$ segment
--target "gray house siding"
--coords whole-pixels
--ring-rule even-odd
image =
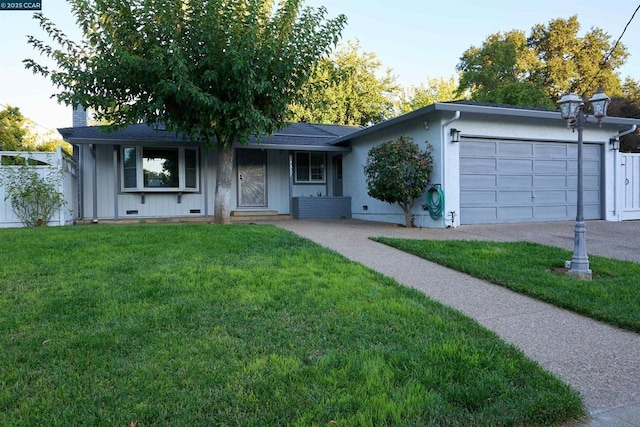
[[[199,151],[199,190],[195,192],[184,192],[122,191],[121,184],[122,165],[119,146],[98,144],[95,148],[95,160],[96,174],[93,173],[94,159],[90,149],[87,145],[81,154],[84,160],[83,207],[86,219],[111,219],[169,217],[182,217],[212,215],[215,196],[215,172],[216,156],[214,152],[203,149]],[[260,208],[276,211],[280,214],[289,214],[288,152],[269,150],[267,154],[267,187],[268,205]],[[233,179],[231,209],[238,210],[238,191],[237,180]],[[237,166],[234,166],[233,175],[237,177]],[[114,150],[117,157],[114,165]]]
[[[451,225],[566,220],[575,218],[577,153],[577,134],[567,129],[558,112],[454,102],[432,105],[338,139],[335,144],[352,147],[353,151],[344,156],[344,194],[352,197],[353,218],[394,223],[404,223],[401,208],[369,198],[363,172],[367,152],[376,145],[408,134],[422,147],[431,144],[434,161],[431,184],[441,184],[445,199],[442,219],[434,220],[422,208],[424,196],[417,200],[412,209],[415,225],[427,227],[447,227]],[[624,197],[624,186],[619,185],[622,171],[611,141],[632,130],[640,121],[632,119],[607,117],[600,126],[589,123],[584,132],[585,154],[585,216],[589,219],[620,220]],[[493,154],[472,145],[480,141],[495,141]],[[454,127],[463,135],[459,142],[452,141],[450,132]]]
[[[426,149],[429,144],[432,148],[432,153],[434,157],[434,169],[431,176],[432,184],[442,183],[442,173],[441,164],[436,160],[441,157],[440,134],[440,113],[430,117],[417,117],[413,119],[401,122],[361,138],[354,139],[350,143],[353,148],[352,152],[345,154],[343,158],[344,182],[344,196],[351,196],[353,218],[371,221],[379,221],[404,224],[404,214],[401,208],[396,204],[390,204],[368,196],[366,179],[364,175],[364,168],[369,150],[375,146],[385,142],[394,140],[403,135],[410,136],[422,149]],[[422,207],[425,203],[425,193],[420,198],[416,199],[411,211],[416,225],[423,227],[435,227],[439,226]],[[424,124],[428,120],[428,127]]]

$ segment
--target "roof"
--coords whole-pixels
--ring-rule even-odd
[[[363,128],[357,126],[353,126],[301,123],[295,123],[268,136],[251,136],[247,147],[274,149],[297,149],[331,151],[344,151],[345,147],[337,147],[333,145],[333,141]],[[127,144],[138,145],[152,143],[192,144],[188,137],[156,127],[145,124],[136,124],[117,130],[112,130],[107,126],[92,126],[63,128],[57,129],[65,140],[73,144]]]
[[[454,113],[458,111],[468,114],[479,114],[493,116],[502,116],[506,118],[519,117],[533,119],[562,120],[559,111],[529,108],[473,101],[463,100],[443,103],[437,103],[427,106],[406,114],[343,136],[334,141],[334,144],[340,144],[381,130],[394,125],[419,117],[423,117],[435,112],[449,112]],[[640,119],[613,117],[607,116],[602,121],[602,125],[609,125],[620,130],[625,130],[634,125],[640,126]]]

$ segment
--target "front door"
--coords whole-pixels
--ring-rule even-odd
[[[333,158],[333,172],[334,170],[333,177],[334,188],[333,195],[336,196],[343,196],[343,176],[342,159],[342,155],[338,155]]]
[[[238,187],[238,207],[267,207],[266,186],[266,151],[258,149],[239,149],[237,153]]]

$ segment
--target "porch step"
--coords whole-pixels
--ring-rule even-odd
[[[281,215],[276,211],[231,211],[231,222],[248,222],[261,221],[284,220],[293,219],[292,215]]]

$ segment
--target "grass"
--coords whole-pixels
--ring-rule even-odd
[[[174,426],[369,425],[504,425],[557,425],[585,415],[579,395],[517,350],[464,316],[378,274],[295,235],[270,226],[142,225],[0,230],[0,426],[65,425],[128,426],[170,425]]]
[[[550,303],[634,332],[640,332],[640,264],[594,256],[590,256],[590,267],[593,273],[593,280],[584,280],[559,274],[553,270],[564,266],[564,260],[571,260],[572,253],[563,249],[525,242],[449,241],[414,240],[383,238],[376,238],[375,240],[442,265],[531,296]]]

